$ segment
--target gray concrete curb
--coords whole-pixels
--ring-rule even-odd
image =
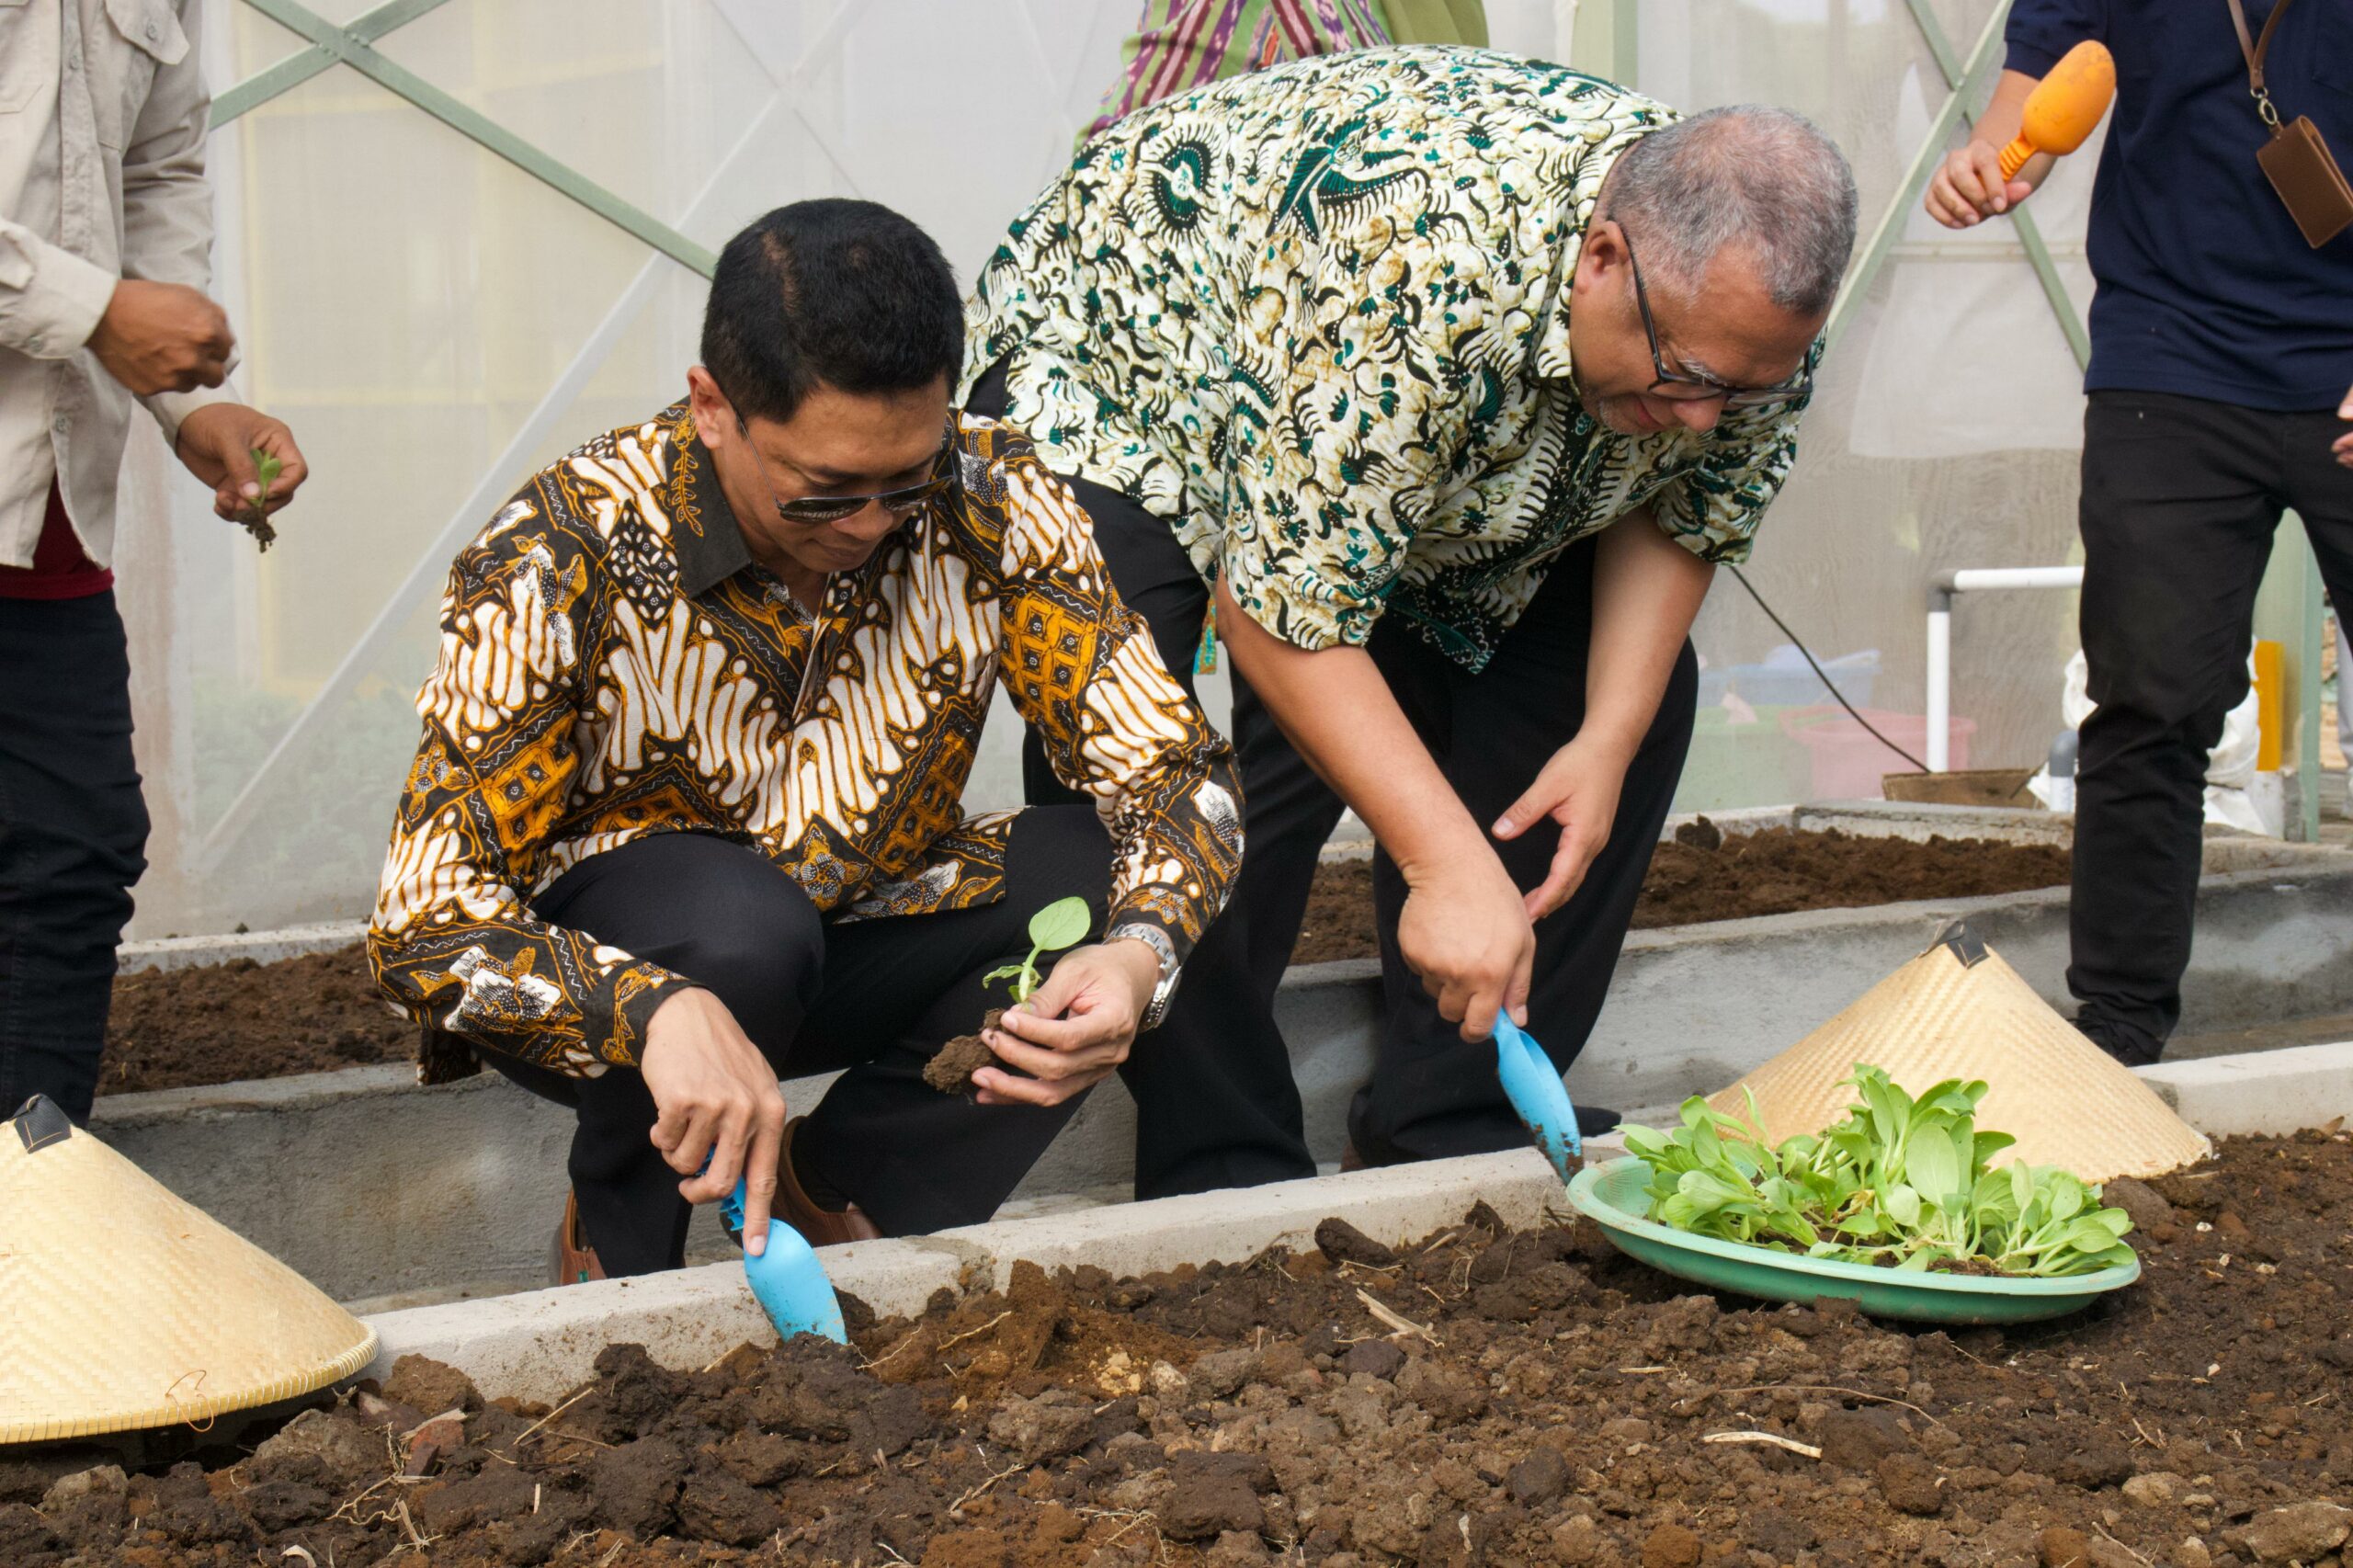
[[[2353,1041],[2298,1047],[2162,1064],[2138,1071],[2183,1119],[2213,1137],[2286,1133],[2325,1124],[2335,1118],[2353,1118]]]
[[[919,1312],[936,1290],[1001,1288],[1017,1260],[1052,1268],[1089,1262],[1121,1277],[1165,1270],[1184,1263],[1243,1262],[1275,1245],[1306,1248],[1322,1219],[1341,1214],[1372,1238],[1393,1244],[1443,1229],[1483,1199],[1513,1225],[1533,1224],[1562,1194],[1559,1179],[1535,1152],[1523,1150],[962,1228],[931,1236],[824,1248],[818,1253],[837,1290],[856,1295],[883,1316]],[[612,1343],[639,1343],[665,1366],[700,1368],[744,1342],[772,1343],[776,1335],[745,1288],[740,1263],[731,1261],[663,1275],[381,1313],[369,1318],[382,1344],[368,1375],[381,1377],[401,1354],[417,1353],[461,1369],[487,1393],[552,1401],[588,1375],[597,1350]],[[1622,1150],[1615,1141],[1596,1139],[1588,1150],[1602,1157]]]

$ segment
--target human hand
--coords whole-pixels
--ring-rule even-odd
[[[1398,934],[1401,956],[1436,999],[1442,1017],[1459,1024],[1466,1042],[1489,1039],[1499,1009],[1524,1025],[1532,969],[1534,937],[1523,896],[1496,857],[1481,849],[1445,858],[1431,869],[1401,867],[1409,889],[1400,917]]]
[[[215,490],[215,514],[228,521],[247,521],[258,505],[263,517],[286,506],[308,476],[307,465],[287,425],[240,403],[219,402],[190,412],[179,427],[176,453],[190,472]],[[257,449],[277,458],[282,466],[265,497],[253,454]]]
[[[1030,998],[1003,1012],[998,1028],[985,1033],[983,1040],[1002,1061],[1029,1075],[1025,1078],[997,1067],[983,1067],[972,1075],[978,1104],[1059,1105],[1102,1080],[1125,1061],[1159,979],[1159,958],[1142,941],[1122,939],[1073,949],[1062,956]]]
[[[1629,759],[1581,736],[1562,747],[1549,759],[1532,784],[1493,825],[1496,838],[1516,839],[1543,819],[1559,823],[1562,831],[1545,882],[1524,895],[1529,920],[1540,920],[1562,906],[1574,892],[1608,839]]]
[[[2353,468],[2353,431],[2336,439],[2331,449],[2338,463],[2348,468]],[[2337,412],[2339,418],[2353,422],[2353,390],[2349,390]]]
[[[2006,212],[2032,195],[2035,186],[2025,179],[2001,177],[1999,150],[1987,142],[1974,140],[1949,154],[1933,178],[1925,199],[1926,210],[1948,228],[1965,229],[1987,217]]]
[[[87,344],[104,369],[136,395],[222,385],[235,342],[224,312],[199,290],[187,286],[125,278],[119,282]]]
[[[772,1066],[744,1032],[723,1003],[706,989],[689,988],[677,991],[657,1006],[649,1026],[639,1066],[659,1114],[649,1138],[669,1165],[684,1176],[678,1190],[692,1204],[723,1199],[742,1178],[746,1190],[742,1233],[745,1254],[759,1256],[766,1249],[771,1206],[777,1189],[786,1106]]]

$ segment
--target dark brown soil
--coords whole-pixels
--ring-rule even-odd
[[[986,1045],[980,1032],[951,1038],[926,1064],[922,1074],[925,1084],[944,1094],[961,1096],[972,1093],[972,1074],[983,1067],[1001,1064],[999,1057]],[[985,1014],[981,1028],[983,1032],[996,1028],[1004,1009],[991,1009]]]
[[[416,1048],[416,1026],[393,1015],[369,977],[362,949],[355,946],[264,964],[245,958],[213,966],[120,975],[115,983],[99,1088],[101,1095],[153,1090],[411,1060]]]
[[[218,966],[126,976],[117,981],[100,1092],[107,1094],[210,1084],[411,1059],[415,1027],[392,1015],[368,979],[362,950],[355,947],[262,965],[244,959]],[[1863,906],[1913,899],[1977,896],[2065,883],[2069,853],[2055,847],[1938,838],[1926,842],[1778,830],[1726,837],[1706,824],[1682,830],[1682,841],[1659,846],[1633,921],[1637,927],[1698,923],[1809,909]],[[1375,957],[1370,861],[1325,863],[1319,870],[1293,962]],[[971,1070],[996,1060],[974,1035],[952,1040],[926,1071],[926,1081],[948,1093],[968,1093]]]
[[[1778,828],[1725,836],[1703,818],[1655,850],[1632,923],[1635,929],[1697,924],[1808,910],[1869,906],[1921,899],[1976,897],[2064,884],[2069,880],[2071,854],[2062,847],[1938,836],[1924,842]],[[1372,869],[1370,860],[1328,862],[1320,868],[1292,962],[1304,963],[1378,957],[1373,932]]]
[[[2143,1282],[2074,1318],[2004,1331],[1878,1324],[1841,1304],[1772,1307],[1690,1290],[1614,1255],[1587,1225],[1508,1233],[1488,1211],[1393,1254],[1329,1229],[1343,1263],[1319,1251],[1130,1279],[1018,1267],[1007,1292],[939,1301],[922,1319],[879,1322],[849,1303],[855,1346],[741,1349],[702,1371],[664,1370],[630,1346],[604,1350],[594,1379],[551,1410],[479,1401],[449,1369],[405,1361],[377,1398],[305,1415],[230,1467],[53,1483],[61,1467],[0,1465],[0,1562],[219,1568],[310,1560],[340,1567],[903,1562],[923,1568],[1143,1568],[1143,1564],[1481,1565],[1852,1565],[2337,1563],[2353,1499],[2353,1351],[2344,1240],[2353,1229],[2353,1153],[2341,1133],[2232,1142],[2202,1170],[2110,1193],[2144,1221]]]

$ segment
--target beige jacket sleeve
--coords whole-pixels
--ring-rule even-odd
[[[204,174],[210,97],[200,69],[203,0],[180,0],[179,16],[189,46],[176,62],[160,65],[126,143],[122,165],[124,218],[121,276],[126,278],[181,284],[210,293],[213,220],[211,192]],[[225,388],[154,394],[140,400],[162,426],[167,443],[176,443],[180,422],[198,407],[237,399]]]

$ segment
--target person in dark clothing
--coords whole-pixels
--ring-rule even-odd
[[[2353,151],[2353,7],[2332,0],[2243,0],[2246,43],[2233,21],[2234,0],[2018,0],[2007,21],[2008,67],[1969,145],[1949,154],[1926,198],[1928,212],[1951,228],[1970,227],[2029,199],[2052,162],[2039,155],[2006,182],[1996,163],[2038,79],[2081,40],[2099,39],[2116,57],[2118,94],[2092,196],[2088,244],[2095,280],[2079,512],[2086,560],[2080,628],[2096,711],[2082,728],[2076,793],[2070,983],[2080,1029],[2121,1062],[2154,1062],[2179,1019],[2201,859],[2202,794],[2208,755],[2247,689],[2253,606],[2283,512],[2300,515],[2335,603],[2353,608],[2353,226],[2312,242],[2257,161],[2268,120],[2308,117],[2340,161]],[[2250,57],[2259,46],[2266,100],[2251,92]]]

